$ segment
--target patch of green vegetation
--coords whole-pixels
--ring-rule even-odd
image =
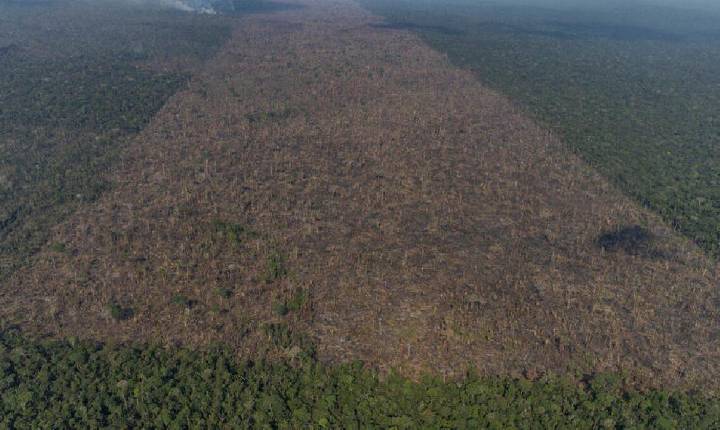
[[[720,399],[696,394],[650,390],[641,392],[624,389],[619,378],[613,375],[598,375],[583,386],[555,378],[547,378],[536,382],[507,378],[481,378],[471,374],[459,381],[445,382],[435,377],[414,382],[394,374],[382,379],[359,363],[336,366],[323,365],[309,355],[294,365],[281,361],[237,361],[234,354],[221,349],[202,351],[105,345],[91,342],[35,341],[6,330],[0,338],[0,427],[17,429],[44,427],[79,428],[391,428],[404,429],[427,428],[588,428],[717,428],[720,424]]]
[[[720,100],[720,40],[717,32],[718,12],[617,2],[608,3],[541,1],[532,6],[512,1],[499,3],[456,0],[448,2],[363,0],[373,11],[388,18],[386,27],[418,31],[430,45],[447,54],[455,64],[471,70],[485,83],[509,95],[537,119],[562,136],[568,145],[629,195],[656,212],[710,253],[720,256],[720,118],[716,115]]]
[[[65,244],[57,242],[50,244],[50,250],[56,253],[60,253],[61,254],[66,252],[66,248]]]
[[[270,283],[288,276],[288,269],[286,263],[286,258],[283,254],[276,250],[272,250],[267,257],[265,269],[263,275],[264,282]]]
[[[218,287],[216,290],[217,294],[221,297],[226,299],[230,298],[233,294],[233,289],[226,287]]]
[[[277,301],[273,303],[272,308],[273,313],[278,316],[284,316],[288,314],[289,310],[287,304],[283,301]]]
[[[193,300],[182,294],[175,294],[171,299],[171,303],[175,305],[189,309],[193,307],[194,306],[196,302]]]
[[[215,220],[213,223],[214,230],[231,243],[239,246],[244,238],[252,238],[257,235],[251,230],[240,224],[219,220]]]
[[[304,306],[307,301],[307,290],[300,288],[296,288],[289,299],[281,300],[274,302],[272,306],[275,314],[279,316],[285,316],[290,312],[294,312],[300,310]]]
[[[132,308],[124,307],[114,302],[113,302],[108,305],[108,309],[112,318],[118,321],[126,320],[130,318],[134,315],[134,311]]]
[[[298,311],[306,304],[308,299],[308,295],[307,290],[300,288],[296,288],[292,296],[287,302],[287,307],[289,311]]]

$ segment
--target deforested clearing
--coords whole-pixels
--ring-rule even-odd
[[[0,292],[0,319],[32,335],[201,348],[220,343],[245,358],[293,359],[312,343],[321,361],[339,364],[359,359],[382,372],[394,369],[411,379],[427,373],[455,379],[471,368],[483,376],[538,378],[548,374],[570,375],[578,380],[593,373],[619,372],[641,387],[716,389],[720,376],[720,275],[716,262],[657,216],[619,191],[504,95],[483,85],[471,72],[458,68],[409,29],[391,26],[351,1],[291,0],[280,6],[226,20],[232,34],[127,142],[103,177],[110,185],[95,198],[78,206],[51,229],[46,243],[9,276]]]

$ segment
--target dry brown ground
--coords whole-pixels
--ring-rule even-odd
[[[222,341],[244,354],[257,354],[265,342],[261,324],[281,320],[315,337],[321,358],[342,361],[359,358],[379,367],[457,375],[471,364],[484,374],[519,374],[533,377],[548,371],[578,373],[620,368],[645,381],[671,386],[701,384],[715,387],[720,379],[720,321],[717,267],[655,217],[628,200],[561,147],[556,138],[527,119],[508,100],[478,83],[469,72],[458,70],[409,32],[368,27],[376,19],[349,1],[300,0],[305,8],[240,19],[231,40],[182,93],[176,95],[135,142],[112,177],[117,186],[98,203],[79,212],[56,230],[54,241],[64,243],[69,252],[43,251],[0,292],[0,316],[41,334],[202,345]],[[597,237],[620,226],[644,225],[655,234],[651,253],[605,252],[597,244]],[[302,308],[283,317],[273,314],[272,303],[290,296],[295,288],[307,289],[310,299]],[[270,255],[284,255],[289,275],[268,282],[266,264]],[[112,301],[135,310],[128,321],[114,321],[106,309]],[[217,221],[243,226],[236,241]],[[196,302],[188,308],[171,302],[178,293]],[[218,293],[219,288],[233,289],[229,299]]]

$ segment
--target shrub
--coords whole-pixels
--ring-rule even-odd
[[[289,311],[289,309],[285,302],[274,302],[272,306],[273,313],[274,313],[279,316],[285,316]]]
[[[291,298],[287,300],[279,301],[273,303],[273,311],[276,315],[280,316],[284,316],[292,311],[296,311],[300,310],[307,301],[307,293],[305,289],[300,288],[295,289]]]
[[[216,232],[220,233],[226,240],[233,244],[238,245],[242,242],[244,236],[251,235],[251,231],[239,224],[217,220],[212,223]]]
[[[221,297],[227,299],[231,297],[233,293],[233,289],[226,287],[219,287],[216,289],[216,293]]]
[[[195,305],[195,301],[194,301],[190,299],[186,296],[182,294],[175,294],[171,299],[171,303],[184,307],[189,309],[190,308]]]
[[[265,281],[269,283],[285,277],[288,273],[285,261],[285,257],[277,251],[273,251],[267,258],[265,271],[264,276]]]
[[[129,319],[134,315],[134,309],[127,307],[123,307],[118,304],[113,302],[108,305],[108,310],[112,318],[118,321],[121,321]]]
[[[66,248],[65,244],[59,242],[55,242],[50,245],[50,250],[57,253],[65,253],[66,249]]]

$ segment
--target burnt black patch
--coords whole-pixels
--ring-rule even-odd
[[[646,229],[638,225],[622,227],[612,231],[601,234],[596,241],[597,245],[607,251],[612,252],[622,251],[628,254],[635,255],[657,256],[652,246],[653,238],[652,234]]]

